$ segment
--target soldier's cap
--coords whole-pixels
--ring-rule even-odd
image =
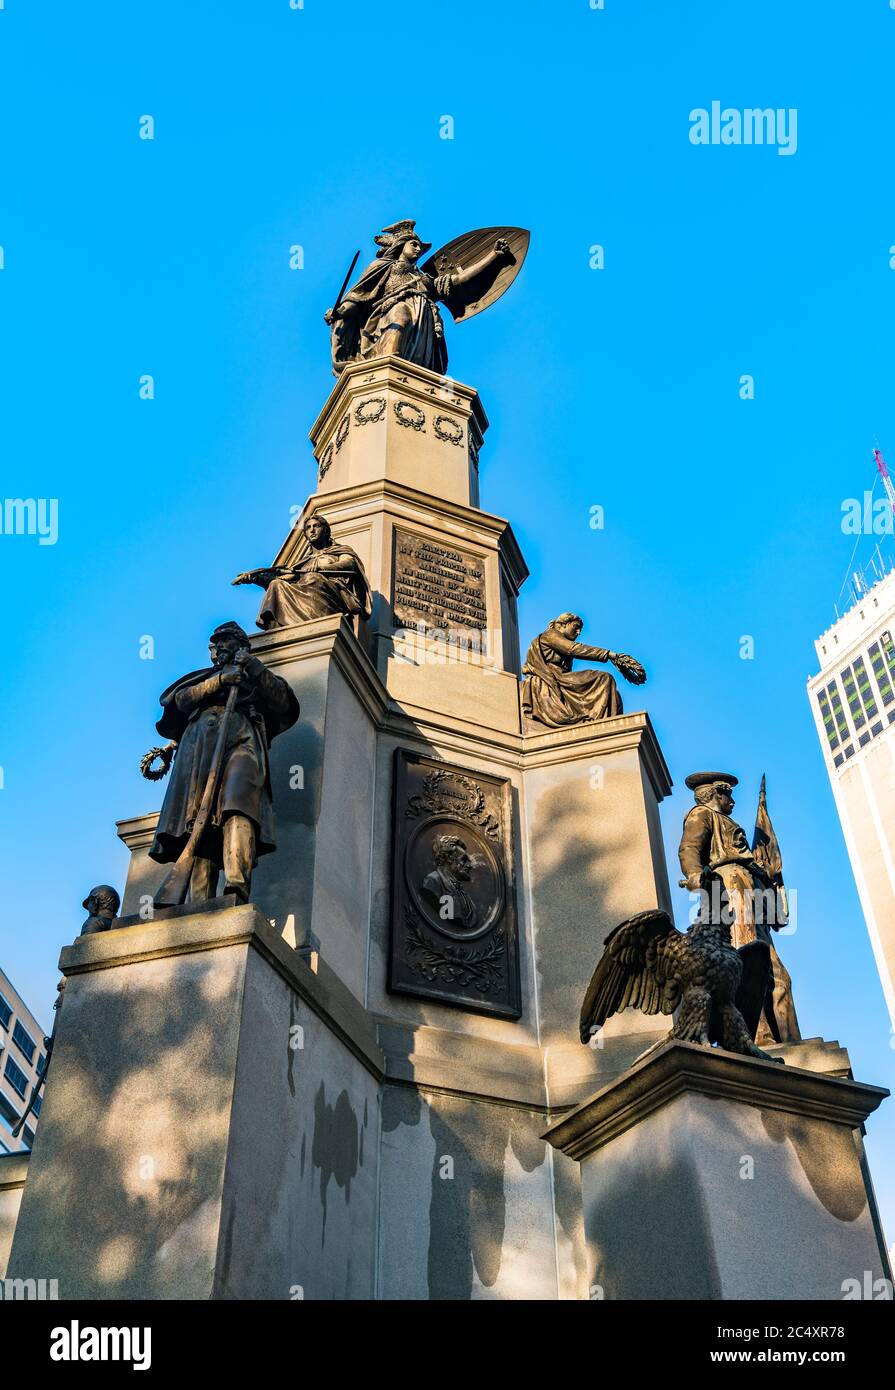
[[[112,916],[116,915],[120,906],[120,898],[115,888],[109,885],[101,884],[91,889],[81,905],[89,911],[90,900],[94,899],[99,907],[104,907],[110,909]]]
[[[210,637],[210,641],[229,639],[234,639],[246,645],[250,642],[248,636],[242,627],[237,623],[233,621],[229,621],[222,624],[215,628]]]
[[[724,783],[731,787],[736,786],[739,779],[732,774],[718,771],[704,771],[690,774],[685,780],[685,785],[692,790],[704,785],[718,783]]]

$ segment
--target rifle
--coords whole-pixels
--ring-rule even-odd
[[[154,904],[159,907],[170,906],[179,906],[185,902],[192,872],[199,845],[210,819],[222,772],[228,729],[240,687],[235,683],[229,690],[220,723],[205,790],[188,841],[154,896]],[[242,666],[249,655],[248,650],[236,653],[235,664]]]

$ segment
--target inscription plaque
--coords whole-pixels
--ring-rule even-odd
[[[517,1019],[521,1012],[513,863],[510,784],[507,780],[463,769],[426,756],[397,749],[395,762],[394,835],[391,924],[388,986],[391,991],[429,998],[473,1011]]]
[[[438,633],[441,638],[450,642],[466,641],[484,650],[487,621],[484,558],[451,545],[397,527],[394,534],[393,599],[394,622],[397,626]]]

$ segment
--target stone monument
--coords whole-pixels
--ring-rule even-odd
[[[573,719],[530,720],[523,710],[517,598],[528,573],[509,521],[480,505],[480,477],[488,419],[475,388],[447,377],[439,301],[459,324],[494,303],[522,266],[528,233],[493,227],[461,237],[418,267],[426,248],[407,219],[379,233],[380,255],[328,312],[335,383],[310,433],[317,475],[302,512],[268,569],[239,576],[265,588],[260,632],[246,639],[253,666],[286,686],[302,717],[285,718],[265,747],[277,849],[260,858],[245,892],[159,909],[158,811],[118,821],[131,858],[120,913],[110,929],[81,936],[61,952],[66,985],[50,1079],[12,1247],[10,1274],[52,1269],[64,1298],[587,1299],[597,1281],[595,1250],[607,1203],[613,1209],[613,1250],[625,1251],[639,1199],[617,1164],[604,1186],[590,1156],[600,1144],[658,1147],[671,1128],[687,1152],[687,1179],[666,1189],[685,1196],[709,1181],[739,1124],[764,1129],[766,1149],[777,1153],[775,1202],[802,1200],[806,1165],[825,1193],[841,1163],[849,1190],[829,1222],[852,1222],[847,1256],[881,1266],[874,1202],[854,1138],[879,1093],[850,1083],[845,1053],[815,1040],[785,1049],[786,1066],[675,1042],[636,1059],[665,1035],[668,1021],[633,1007],[609,1017],[593,1047],[577,1038],[582,992],[607,934],[626,915],[672,911],[658,813],[671,781],[648,714],[604,699]],[[689,1268],[681,1255],[673,1280],[680,1297],[740,1296],[736,1276]],[[794,1294],[818,1290],[809,1249],[786,1266]],[[686,1247],[707,1261],[719,1243],[716,1193],[709,1227]],[[610,1286],[628,1297],[639,1285],[622,1252]],[[577,692],[586,701],[613,678],[588,671]],[[836,1143],[805,1150],[808,1118]],[[676,1113],[658,1080],[676,1066]],[[699,1054],[698,1072],[666,1059]],[[637,1265],[653,1232],[630,1248]]]

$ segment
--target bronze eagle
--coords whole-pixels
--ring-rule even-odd
[[[756,1046],[753,1040],[767,983],[769,956],[767,945],[756,941],[736,951],[731,944],[729,928],[722,924],[697,920],[686,933],[679,932],[666,912],[654,909],[638,913],[612,930],[605,940],[603,953],[594,972],[583,1003],[580,1020],[580,1040],[586,1044],[609,1016],[632,1005],[647,1014],[678,1013],[668,1037],[710,1046],[715,1043],[727,1050],[771,1061],[780,1061]]]

